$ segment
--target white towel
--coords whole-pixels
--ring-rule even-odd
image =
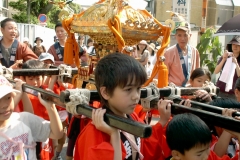
[[[228,92],[232,89],[233,79],[235,73],[236,65],[236,64],[232,62],[232,57],[229,57],[226,62],[220,77],[219,80],[225,83],[226,83],[225,91]]]

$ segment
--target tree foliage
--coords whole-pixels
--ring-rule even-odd
[[[206,66],[208,67],[209,71],[211,71],[211,73],[213,73],[218,61],[218,57],[221,56],[222,52],[222,45],[219,40],[219,37],[217,36],[214,37],[213,34],[215,33],[215,29],[211,28],[208,28],[204,34],[200,37],[200,41],[198,45],[197,44],[197,48],[200,54],[200,59],[201,67]]]
[[[56,6],[52,4],[50,4],[48,0],[19,0],[14,2],[9,2],[9,6],[13,8],[15,10],[19,12],[17,13],[12,15],[13,19],[14,19],[19,23],[26,23],[28,22],[28,18],[27,11],[28,1],[30,2],[30,23],[33,24],[39,24],[38,17],[41,14],[46,14],[48,18],[47,25],[47,27],[52,28],[54,28],[55,24],[59,21],[58,16],[59,12],[60,14],[61,9]],[[74,3],[70,3],[69,5],[74,11],[74,13],[79,13],[80,11],[80,5]]]

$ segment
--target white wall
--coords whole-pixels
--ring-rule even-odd
[[[28,37],[29,38],[29,42],[32,46],[36,45],[34,43],[35,38],[37,37],[41,37],[43,39],[43,43],[42,43],[48,51],[48,48],[54,43],[54,39],[55,33],[54,29],[52,29],[40,26],[41,25],[25,24],[21,23],[17,23],[17,25],[20,35],[19,34],[19,39],[22,43],[24,37]]]

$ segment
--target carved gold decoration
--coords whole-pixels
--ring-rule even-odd
[[[92,38],[98,43],[107,44],[115,44],[117,43],[116,39],[114,35],[107,24],[110,18],[114,24],[114,18],[117,14],[119,16],[121,24],[120,23],[122,34],[122,36],[125,41],[125,45],[133,45],[144,39],[145,40],[157,40],[161,34],[161,29],[159,25],[155,23],[153,17],[146,14],[140,10],[136,10],[131,7],[127,5],[127,2],[120,0],[106,0],[101,3],[95,4],[88,9],[79,17],[76,14],[71,24],[71,28],[73,32],[88,35]]]

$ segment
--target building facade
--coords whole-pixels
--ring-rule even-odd
[[[240,14],[240,7],[239,0],[235,1],[233,0],[208,0],[207,14],[206,23],[207,27],[221,25],[228,20],[234,16],[238,14]],[[182,1],[190,1],[190,12],[189,10],[190,16],[190,23],[196,25],[194,26],[200,27],[202,22],[202,10],[203,0],[179,0]],[[156,11],[155,16],[160,22],[164,22],[165,20],[170,18],[170,14],[165,11],[170,10],[168,11],[173,11],[173,0],[156,0]]]

